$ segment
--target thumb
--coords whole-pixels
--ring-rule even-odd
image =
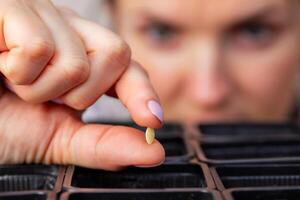
[[[73,164],[93,168],[99,168],[107,170],[117,170],[130,165],[148,167],[158,165],[164,160],[164,150],[161,144],[156,140],[152,145],[148,145],[145,140],[144,134],[140,131],[132,128],[119,126],[101,125],[90,124],[86,125],[82,124],[73,132],[65,133],[74,129],[73,125],[77,126],[77,122],[75,123],[69,122],[57,130],[52,144],[49,148],[46,157],[48,161],[53,160],[54,163],[64,163]],[[65,144],[61,142],[65,140]],[[64,158],[64,161],[59,159]]]
[[[53,103],[35,104],[29,104],[21,100],[16,96],[9,92],[5,92],[0,99],[0,164],[33,163],[31,162],[51,164],[73,164],[91,168],[99,168],[107,170],[117,170],[130,165],[148,167],[158,165],[164,160],[164,150],[162,146],[157,140],[152,145],[148,145],[145,140],[144,135],[141,131],[128,127],[90,124],[86,125],[81,122],[77,112],[63,105],[58,105]]]

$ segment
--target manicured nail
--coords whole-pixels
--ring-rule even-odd
[[[150,100],[148,103],[148,107],[152,114],[157,117],[160,121],[162,124],[163,122],[163,111],[161,106],[158,102],[154,100]]]
[[[58,104],[64,104],[64,102],[60,99],[55,99],[51,101],[55,103]]]

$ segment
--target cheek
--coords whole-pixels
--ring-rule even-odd
[[[274,66],[274,64],[270,70],[263,69],[257,70],[253,69],[253,71],[249,72],[250,70],[240,75],[235,79],[239,81],[238,82],[239,88],[244,95],[248,97],[254,102],[260,101],[267,104],[272,102],[279,103],[281,99],[283,100],[287,96],[293,92],[296,77],[295,75],[296,71],[294,67],[290,67]]]
[[[180,87],[183,74],[181,66],[179,61],[176,61],[177,59],[170,56],[167,58],[161,55],[152,55],[149,51],[148,54],[143,54],[149,56],[140,56],[136,59],[143,64],[143,66],[149,74],[152,83],[159,96],[164,104],[169,104],[180,96]]]
[[[286,40],[282,43],[275,46],[267,51],[256,53],[258,52],[253,52],[250,54],[235,53],[228,62],[231,71],[234,76],[243,99],[248,103],[249,108],[253,107],[268,112],[273,109],[274,112],[282,112],[290,107],[294,96],[294,89],[300,65],[299,54],[299,42],[294,37],[294,40],[290,39]]]

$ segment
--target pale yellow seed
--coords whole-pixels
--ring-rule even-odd
[[[146,141],[148,144],[152,144],[154,140],[155,136],[155,131],[151,128],[147,128],[146,131],[145,135],[146,139]]]

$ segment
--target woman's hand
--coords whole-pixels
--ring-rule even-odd
[[[32,163],[61,164],[74,164],[94,168],[99,168],[109,170],[117,170],[130,165],[141,166],[147,167],[160,164],[164,157],[164,151],[161,145],[156,141],[152,144],[148,145],[145,140],[144,134],[135,129],[126,127],[118,126],[83,124],[75,111],[65,106],[52,103],[47,103],[35,105],[26,103],[10,92],[5,92],[0,99],[0,164]]]
[[[159,105],[159,101],[144,70],[136,63],[131,60],[130,49],[118,36],[94,23],[84,20],[72,12],[59,10],[48,0],[0,0],[0,70],[4,78],[3,82],[14,94],[4,90],[0,100],[0,163],[41,162],[63,164],[76,164],[94,168],[115,169],[130,165],[155,165],[163,161],[164,153],[161,145],[157,142],[152,145],[147,145],[141,133],[135,129],[97,125],[85,125],[81,123],[75,110],[82,110],[94,103],[104,93],[118,97],[128,109],[134,121],[142,126],[156,128],[162,125],[162,111]],[[49,103],[50,99],[62,101],[64,105]]]

